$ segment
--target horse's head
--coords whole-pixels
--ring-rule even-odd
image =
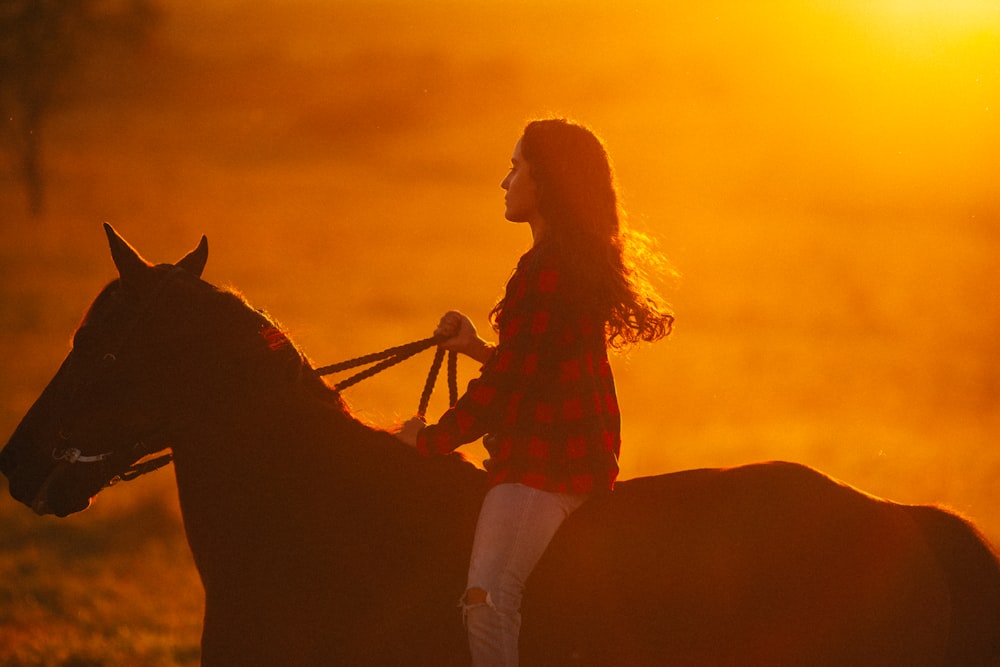
[[[71,351],[50,383],[22,421],[0,455],[0,470],[9,478],[11,495],[38,513],[64,516],[84,509],[102,488],[143,471],[141,460],[169,446],[170,425],[154,371],[166,363],[156,346],[147,343],[157,318],[158,303],[172,286],[180,282],[197,283],[207,260],[207,240],[203,237],[198,247],[174,265],[151,266],[109,226],[105,226],[119,278],[107,286],[94,301],[75,334]]]

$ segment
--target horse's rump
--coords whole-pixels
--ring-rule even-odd
[[[1000,569],[997,565],[997,558],[985,539],[973,525],[954,514],[934,506],[904,506],[905,511],[917,522],[947,581],[951,602],[950,634],[948,665],[1000,665]]]
[[[729,664],[752,665],[990,664],[981,658],[1000,655],[987,639],[1000,628],[995,621],[949,617],[952,589],[965,564],[953,551],[969,554],[971,541],[979,545],[974,580],[981,584],[1000,575],[995,556],[959,519],[945,521],[955,534],[925,540],[926,521],[915,520],[910,508],[872,497],[797,464],[769,463],[722,470],[696,470],[621,482],[613,494],[584,506],[566,524],[535,572],[526,591],[522,643],[526,655],[539,656],[539,664],[560,664],[560,656],[575,655],[580,664],[656,664],[656,656],[674,655],[678,665]],[[956,654],[948,639],[957,622],[973,625],[952,638],[977,647]],[[1000,593],[978,593],[977,609],[998,608]],[[966,662],[952,662],[945,654],[969,657]]]

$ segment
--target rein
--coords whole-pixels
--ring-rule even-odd
[[[441,342],[444,338],[431,337],[315,369],[316,375],[323,376],[369,364],[375,364],[333,385],[334,391],[339,392],[405,360]],[[170,464],[174,458],[171,452],[157,457],[135,463],[111,479],[105,486],[111,486],[120,481],[130,481]],[[439,347],[436,351],[420,398],[416,415],[421,419],[425,418],[430,398],[445,355],[445,350]],[[101,462],[110,456],[111,452],[90,456],[83,456],[78,449],[67,449],[60,453],[53,452],[53,458],[71,463],[88,463]],[[457,352],[451,351],[448,355],[447,379],[449,392],[449,406],[457,403]],[[138,442],[135,449],[145,447],[144,442]]]
[[[322,376],[370,364],[375,364],[335,384],[332,388],[338,392],[393,366],[441,342],[445,338],[439,337],[427,338],[334,364],[314,369],[317,375]],[[416,415],[421,419],[425,418],[430,398],[445,355],[445,350],[439,347],[436,351],[418,406]],[[447,378],[449,391],[449,405],[454,405],[457,401],[457,352],[451,351],[448,356]]]

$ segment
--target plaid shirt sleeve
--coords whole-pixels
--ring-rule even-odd
[[[507,287],[505,310],[500,319],[499,342],[490,360],[483,366],[481,375],[470,383],[467,390],[437,423],[422,430],[418,437],[417,451],[427,454],[447,454],[462,445],[476,440],[507,425],[512,427],[516,422],[519,399],[537,379],[538,359],[553,342],[549,322],[558,294],[554,291],[559,275],[554,271],[540,271],[532,264],[530,252],[522,260]]]

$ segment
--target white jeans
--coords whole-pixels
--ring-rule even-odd
[[[552,493],[518,484],[500,484],[489,490],[483,502],[476,529],[469,569],[467,591],[478,588],[486,593],[485,602],[471,604],[463,597],[463,608],[473,666],[478,667],[509,667],[518,665],[518,640],[521,618],[519,610],[525,583],[563,521],[586,500],[587,496]]]

